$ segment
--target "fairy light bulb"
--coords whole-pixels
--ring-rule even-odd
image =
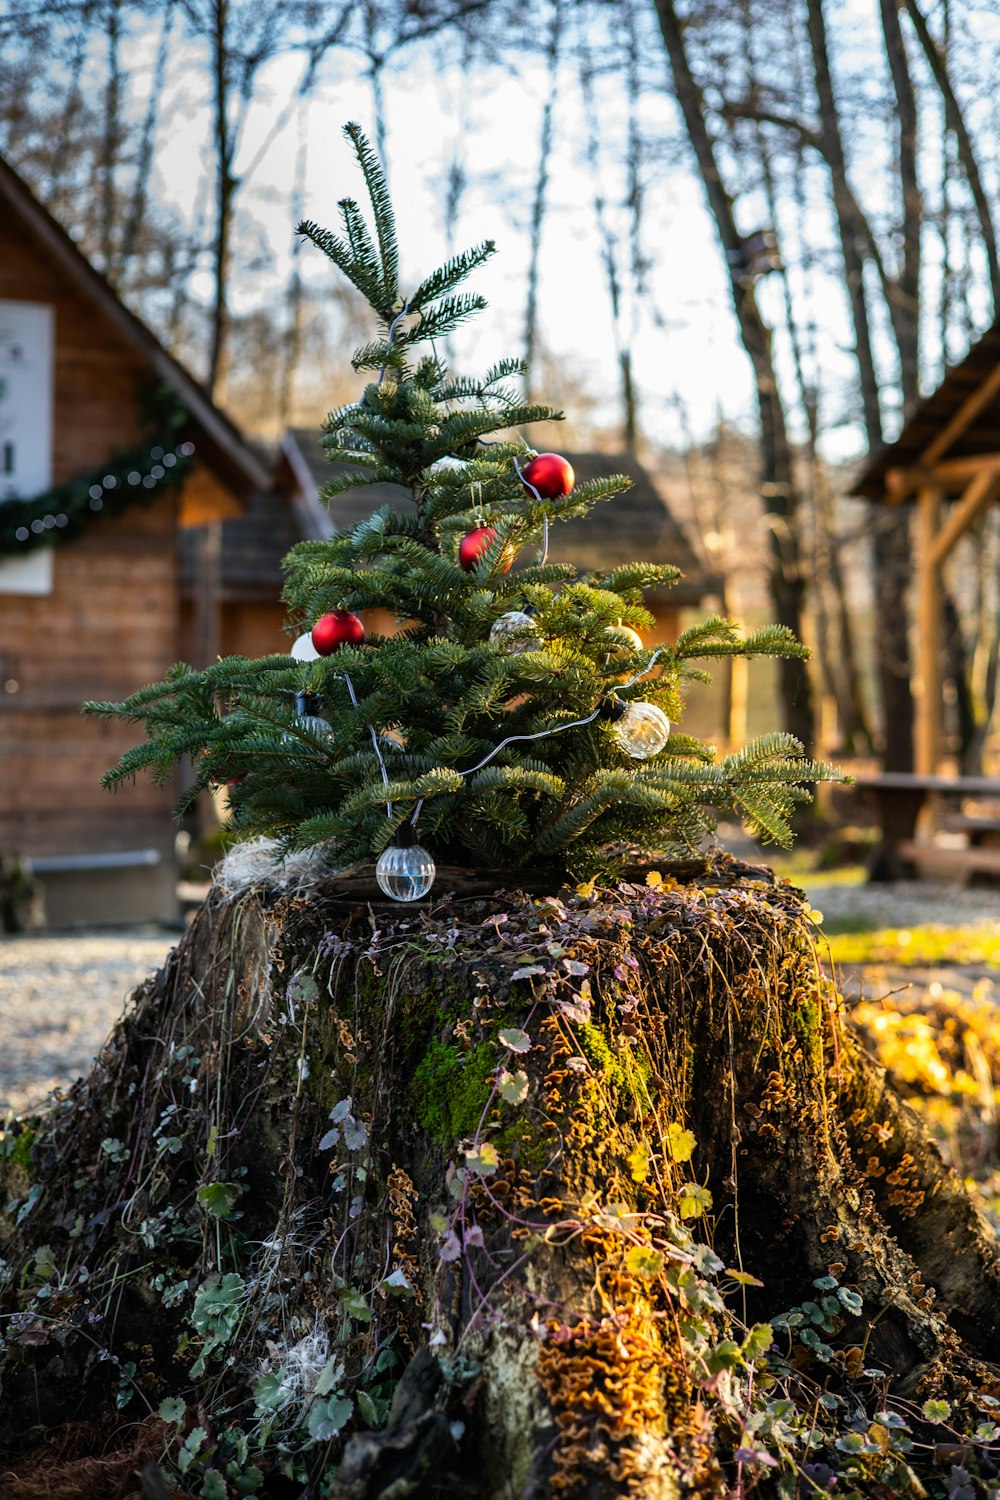
[[[632,758],[646,760],[661,752],[666,745],[670,732],[670,723],[663,711],[655,705],[644,701],[624,702],[616,700],[608,707],[607,716],[612,720],[614,734],[621,748]]]
[[[491,626],[489,637],[490,641],[502,646],[513,655],[541,649],[542,643],[538,635],[532,615],[522,610],[514,610],[501,615]]]
[[[319,713],[319,701],[316,694],[303,689],[296,694],[295,704],[298,723],[305,729],[320,738],[328,737],[332,732],[331,725]]]
[[[393,841],[380,855],[375,866],[376,881],[384,894],[397,901],[408,902],[420,899],[429,892],[436,876],[436,864],[428,851],[416,843],[412,825],[407,822],[398,830]]]

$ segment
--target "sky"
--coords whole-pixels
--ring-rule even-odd
[[[477,76],[474,98],[457,65],[440,72],[431,56],[413,50],[385,85],[390,182],[397,210],[404,274],[418,280],[452,251],[492,237],[499,252],[469,285],[489,298],[490,310],[456,337],[456,364],[478,370],[521,347],[529,247],[528,216],[536,167],[545,70],[535,57],[522,58],[515,73],[499,68]],[[647,430],[656,441],[681,444],[684,435],[674,407],[682,395],[693,431],[708,432],[720,415],[742,420],[753,410],[750,370],[737,340],[714,231],[705,212],[700,186],[685,166],[665,165],[650,184],[648,240],[655,257],[652,300],[666,326],[657,327],[647,308],[636,344],[636,370],[645,398]],[[593,214],[591,177],[581,160],[579,99],[558,115],[540,274],[541,320],[544,342],[597,396],[613,423],[616,379],[613,331]],[[336,228],[338,198],[363,195],[363,184],[340,127],[355,119],[374,137],[371,91],[367,79],[341,65],[335,82],[326,82],[267,146],[247,187],[242,206],[274,260],[268,279],[277,293],[287,276],[293,238],[287,195],[303,133],[307,143],[303,216]],[[191,207],[192,166],[201,156],[206,126],[201,108],[186,109],[158,160],[160,190],[183,212]],[[259,154],[295,87],[301,64],[284,57],[262,75],[262,99],[249,116],[236,176]],[[442,177],[456,142],[469,140],[472,177],[459,222],[458,244],[446,244],[442,205]],[[334,274],[318,252],[306,250],[302,271],[317,285]],[[261,299],[262,275],[234,288],[234,306],[246,309]],[[207,299],[212,285],[206,268],[193,285]],[[607,129],[620,128],[609,104]]]

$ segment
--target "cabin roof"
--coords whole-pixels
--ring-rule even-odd
[[[971,457],[1000,450],[1000,323],[999,319],[973,346],[962,362],[950,370],[936,390],[921,401],[895,441],[884,445],[871,457],[855,480],[851,493],[874,499],[885,498],[888,470],[919,467],[925,461],[928,448],[946,434],[947,428],[970,398],[978,398],[980,405],[970,420],[933,458],[952,459]]]
[[[718,588],[718,580],[708,574],[648,471],[630,455],[594,453],[566,453],[579,482],[625,473],[634,482],[631,489],[595,506],[586,518],[551,527],[549,560],[574,563],[583,570],[602,571],[636,559],[677,565],[685,575],[663,595],[677,605],[694,604]],[[407,490],[391,484],[360,485],[333,498],[328,511],[318,495],[322,486],[351,466],[329,462],[314,429],[295,428],[288,431],[281,447],[312,520],[306,534],[320,536],[350,528],[386,504],[405,511],[413,505]]]
[[[269,484],[268,466],[248,444],[232,421],[215,404],[207,390],[164,347],[148,327],[125,306],[108,282],[92,265],[10,165],[0,157],[0,205],[19,219],[28,234],[44,247],[82,297],[95,304],[130,345],[147,361],[152,373],[174,391],[199,431],[199,452],[240,498]]]

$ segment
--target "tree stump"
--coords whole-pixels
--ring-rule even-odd
[[[329,1500],[401,1500],[401,1496],[568,1497],[862,1494],[998,1494],[1000,1262],[994,1242],[960,1183],[850,1030],[802,897],[763,871],[723,858],[713,865],[557,894],[454,894],[413,909],[355,899],[343,883],[212,895],[161,972],[141,986],[90,1075],[36,1119],[13,1123],[2,1139],[4,1188],[0,1448],[6,1458],[3,1496],[316,1495]]]

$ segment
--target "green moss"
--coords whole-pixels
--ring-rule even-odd
[[[435,1039],[414,1071],[412,1093],[418,1119],[429,1135],[441,1144],[449,1144],[462,1137],[474,1134],[490,1094],[492,1073],[496,1063],[495,1049],[484,1043],[467,1053]]]
[[[652,1069],[645,1052],[626,1046],[618,1052],[613,1051],[603,1031],[592,1023],[585,1023],[575,1027],[574,1032],[583,1054],[605,1084],[636,1100],[646,1109],[651,1105],[650,1088]]]

